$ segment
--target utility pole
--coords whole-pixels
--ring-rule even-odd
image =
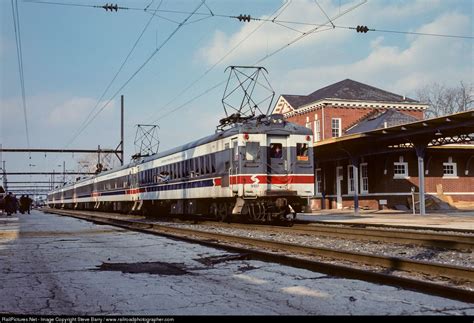
[[[63,186],[66,181],[65,178],[66,175],[65,174],[65,161],[63,161]]]
[[[124,162],[124,97],[125,96],[121,95],[121,139],[120,143],[121,157],[121,166],[123,166]]]
[[[6,172],[5,164],[6,166],[6,161],[2,161],[2,163],[3,183],[4,190],[6,191],[8,190],[8,186]]]

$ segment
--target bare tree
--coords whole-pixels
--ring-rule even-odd
[[[425,118],[437,117],[440,116],[470,110],[474,108],[474,88],[472,84],[467,84],[461,81],[459,86],[455,87],[448,87],[435,83],[427,85],[416,92],[417,97],[421,102],[429,104],[429,108],[425,112]]]

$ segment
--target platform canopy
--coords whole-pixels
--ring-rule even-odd
[[[436,146],[451,144],[474,143],[474,110],[454,114],[385,128],[328,139],[314,144],[314,148],[316,159],[321,162],[334,160],[345,159],[355,156],[361,156],[386,153],[397,149]]]
[[[464,144],[474,143],[474,110],[463,112],[384,128],[333,138],[314,144],[315,163],[349,159],[354,167],[355,190],[354,195],[354,206],[355,214],[358,215],[358,170],[360,157],[364,156],[380,154],[403,150],[414,149],[418,158],[418,170],[420,202],[420,215],[425,215],[424,170],[424,158],[426,149],[430,147],[441,146],[449,144],[459,144],[458,147]],[[474,149],[470,144],[464,146]]]

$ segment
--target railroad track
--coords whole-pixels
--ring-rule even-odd
[[[115,217],[89,212],[49,209],[44,212],[71,216],[100,223],[113,225],[144,232],[157,234],[186,241],[229,250],[234,252],[250,254],[253,258],[268,261],[276,262],[296,267],[304,268],[333,275],[358,279],[422,291],[427,293],[474,303],[474,292],[466,289],[458,288],[376,272],[301,258],[301,256],[320,257],[331,260],[346,261],[363,265],[375,266],[384,268],[388,271],[402,271],[418,273],[434,277],[444,277],[459,282],[474,283],[474,269],[406,259],[324,248],[299,245],[204,231],[173,227],[145,221]]]
[[[237,223],[228,224],[224,223],[203,221],[198,224],[230,228],[262,231],[292,233],[348,239],[384,242],[406,244],[413,244],[431,247],[435,247],[460,250],[458,249],[474,249],[474,235],[460,234],[452,234],[436,232],[420,232],[420,230],[402,230],[370,228],[346,226],[337,226],[330,224],[297,224],[292,227],[284,227],[264,225],[255,225],[251,226]]]

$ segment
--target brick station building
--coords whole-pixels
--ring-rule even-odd
[[[280,95],[272,113],[282,113],[289,121],[304,125],[313,130],[315,151],[315,198],[312,203],[312,209],[353,207],[356,198],[361,208],[379,209],[384,208],[412,208],[412,189],[419,193],[419,157],[422,157],[426,209],[454,208],[469,205],[474,206],[474,125],[469,121],[474,119],[474,112],[451,117],[461,125],[469,125],[458,128],[464,136],[459,136],[455,126],[448,117],[423,120],[424,112],[429,106],[415,100],[348,79],[347,79],[318,90],[308,95]],[[396,142],[381,144],[385,132],[399,138],[405,131],[423,140],[430,139],[424,146],[416,143],[412,145]],[[420,150],[413,149],[416,145]],[[412,141],[407,137],[407,142]]]

